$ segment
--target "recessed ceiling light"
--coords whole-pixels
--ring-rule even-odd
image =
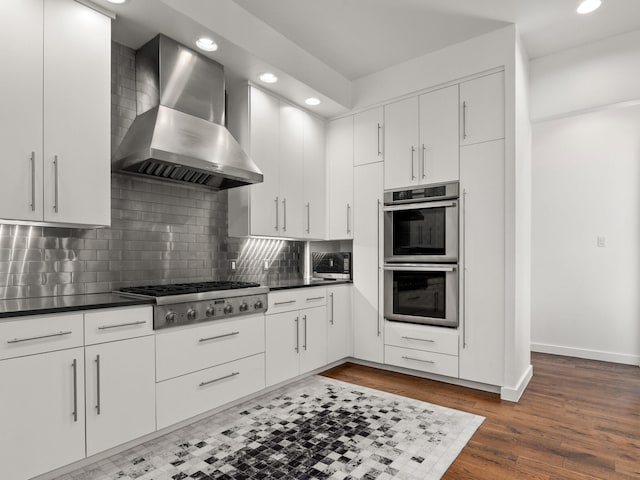
[[[272,73],[267,72],[262,74],[259,77],[262,82],[269,83],[275,83],[278,81],[278,77]]]
[[[312,97],[308,98],[305,101],[306,104],[312,106],[316,106],[320,104],[321,102],[318,98]]]
[[[580,14],[586,14],[590,13],[594,11],[600,7],[602,2],[601,0],[583,0],[578,7],[576,11]]]
[[[212,39],[207,37],[201,37],[196,41],[196,45],[202,50],[207,51],[215,51],[219,48],[218,47],[217,43]]]
[[[128,0],[106,0],[109,2],[115,4],[122,4],[126,2]]]

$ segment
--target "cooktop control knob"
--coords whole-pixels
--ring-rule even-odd
[[[213,306],[209,306],[206,311],[206,315],[207,317],[211,317],[215,315],[215,309]]]
[[[254,306],[254,309],[258,310],[262,308],[263,308],[263,302],[261,300],[257,300]]]
[[[166,314],[165,319],[167,323],[173,323],[175,322],[177,318],[177,314],[175,312],[171,311]]]
[[[248,304],[243,302],[239,307],[239,310],[242,312],[244,312],[248,310]]]
[[[191,321],[195,320],[197,317],[197,313],[195,310],[191,309],[187,312],[187,319]]]
[[[231,314],[233,311],[233,307],[231,305],[227,304],[224,308],[224,313],[227,314]]]

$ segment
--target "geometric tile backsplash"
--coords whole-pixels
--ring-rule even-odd
[[[227,234],[227,191],[216,192],[186,185],[178,185],[114,173],[112,177],[112,219],[110,229],[79,229],[16,225],[0,225],[0,298],[15,298],[105,292],[125,286],[159,283],[185,282],[233,278],[239,280],[267,281],[301,276],[301,260],[305,243],[281,240],[229,238]],[[112,55],[112,151],[118,146],[136,114],[134,50],[113,42]],[[237,260],[237,269],[232,273],[228,267],[231,259]],[[271,260],[269,271],[262,270],[266,258]]]

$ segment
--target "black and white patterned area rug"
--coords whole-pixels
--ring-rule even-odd
[[[57,480],[122,480],[297,479],[427,480],[440,478],[457,456],[484,419],[479,416],[319,376],[314,376],[249,401],[101,462],[63,476]]]

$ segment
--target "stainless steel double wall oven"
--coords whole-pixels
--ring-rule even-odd
[[[388,320],[453,327],[458,327],[458,269],[459,221],[458,182],[444,184],[424,186],[403,190],[386,191],[384,197],[385,226],[384,237],[385,259],[384,269],[385,316]]]

